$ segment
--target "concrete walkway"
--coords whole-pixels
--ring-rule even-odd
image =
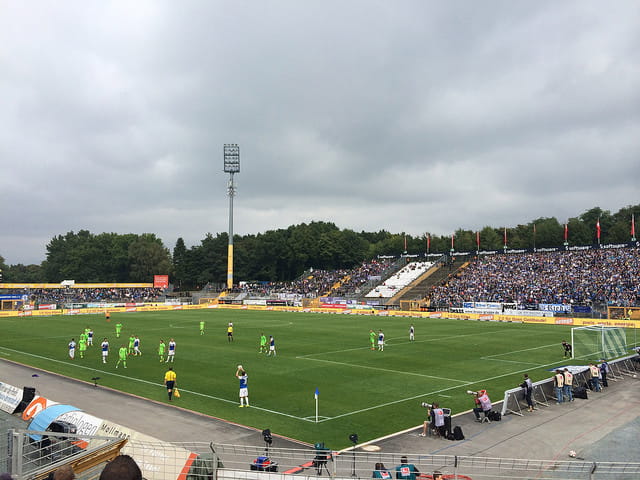
[[[452,425],[460,425],[466,438],[463,442],[420,436],[418,428],[371,442],[361,447],[366,450],[372,448],[387,453],[462,455],[503,458],[548,459],[568,459],[568,451],[573,450],[586,461],[640,461],[640,378],[626,377],[620,380],[610,382],[610,386],[599,393],[589,392],[589,399],[556,405],[553,401],[549,407],[540,406],[537,410],[524,416],[508,415],[498,422],[480,424],[475,421],[471,411],[452,418]],[[0,381],[19,386],[35,386],[37,393],[56,401],[76,406],[87,412],[168,442],[206,442],[258,446],[262,445],[262,436],[258,430],[182,409],[178,407],[148,400],[102,387],[64,377],[35,368],[0,360]],[[309,448],[307,444],[288,439],[278,438],[277,446],[283,448]]]

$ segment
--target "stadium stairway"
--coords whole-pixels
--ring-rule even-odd
[[[417,301],[426,299],[433,286],[439,285],[468,265],[466,260],[456,258],[452,263],[437,263],[434,267],[430,269],[391,299],[387,304],[394,304],[398,305],[402,302],[409,301]]]

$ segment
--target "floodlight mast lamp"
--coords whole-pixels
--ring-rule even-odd
[[[228,185],[229,206],[228,257],[227,282],[227,288],[230,289],[233,287],[233,200],[235,193],[234,174],[240,172],[240,163],[239,146],[236,144],[224,144],[223,154],[224,160],[224,172],[229,173],[230,177]]]

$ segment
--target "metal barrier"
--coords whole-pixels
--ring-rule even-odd
[[[429,480],[436,469],[443,473],[445,479],[478,480],[498,479],[577,480],[616,480],[640,478],[640,462],[588,462],[577,459],[567,461],[494,458],[471,456],[433,455],[421,453],[396,453],[366,452],[356,449],[349,449],[339,452],[329,452],[323,463],[316,461],[316,449],[288,449],[206,443],[202,442],[173,444],[145,442],[140,440],[99,437],[91,437],[88,448],[79,450],[70,447],[75,440],[67,434],[54,434],[47,432],[12,431],[9,449],[13,478],[17,480],[33,480],[44,478],[47,473],[65,464],[78,465],[80,459],[95,459],[95,465],[78,477],[84,480],[97,479],[106,461],[98,455],[99,450],[115,450],[116,443],[126,441],[127,453],[135,459],[147,480],[306,480],[328,477],[338,479],[371,478],[376,463],[383,463],[395,478],[394,470],[404,456],[421,472],[417,479]],[[31,432],[55,436],[57,442],[67,442],[59,448],[48,450],[28,439]],[[184,463],[181,454],[186,451],[190,452],[189,462]],[[270,468],[264,468],[264,457],[268,457]]]
[[[637,374],[640,370],[640,363],[636,361],[639,355],[631,355],[610,361],[609,363],[610,371],[608,375],[608,380],[614,382],[626,377],[637,378]],[[514,414],[522,416],[522,410],[527,409],[523,389],[518,387],[506,391],[501,411],[502,415],[510,414]],[[549,378],[533,383],[533,387],[532,398],[536,406],[549,406],[550,402],[556,398],[553,385],[553,378]],[[573,381],[573,387],[586,385],[589,383],[591,376],[587,366],[584,370],[574,374]]]

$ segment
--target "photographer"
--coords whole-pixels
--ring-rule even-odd
[[[447,431],[446,424],[446,416],[444,410],[438,406],[438,402],[431,405],[427,403],[422,403],[422,406],[428,408],[427,417],[423,424],[423,432],[419,435],[425,437],[427,435],[429,428],[436,431],[441,436],[446,438]],[[449,431],[450,429],[450,422],[449,424]]]
[[[468,394],[476,395],[474,400],[476,405],[476,407],[472,409],[476,418],[476,421],[481,422],[480,413],[486,414],[491,411],[492,405],[489,397],[486,390],[480,390],[476,392],[471,391],[467,391]]]

